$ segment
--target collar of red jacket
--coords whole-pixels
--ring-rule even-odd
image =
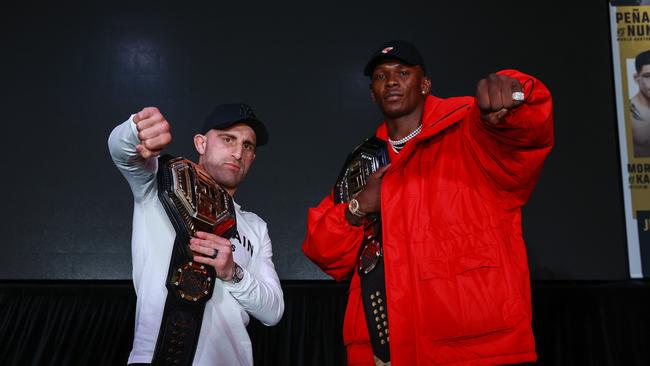
[[[407,161],[409,156],[414,152],[416,147],[420,141],[430,139],[443,131],[447,128],[461,121],[472,109],[475,105],[475,99],[471,97],[456,97],[444,99],[429,95],[425,101],[423,116],[423,130],[409,142],[396,156],[389,152],[393,156],[391,159],[391,166],[386,173],[387,174],[398,169]],[[388,137],[386,122],[384,121],[378,128],[376,132],[376,136],[383,140],[387,141]]]
[[[414,139],[414,141],[421,141],[433,137],[448,127],[460,121],[472,108],[474,104],[474,98],[470,97],[456,97],[443,99],[430,95],[425,100],[423,115],[423,130]],[[383,121],[376,131],[376,136],[381,139],[387,141],[388,137],[386,121]]]

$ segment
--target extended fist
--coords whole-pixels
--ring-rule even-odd
[[[476,92],[477,103],[480,110],[481,118],[485,121],[493,125],[498,124],[507,114],[511,110],[521,105],[524,101],[522,85],[518,80],[505,75],[491,74],[487,78],[480,80],[477,85]]]
[[[146,107],[133,116],[133,120],[136,125],[138,132],[138,137],[141,143],[136,146],[137,152],[144,158],[154,157],[159,155],[162,150],[172,141],[172,137],[169,124],[165,118],[156,107]]]

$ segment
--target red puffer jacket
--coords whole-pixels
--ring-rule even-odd
[[[535,361],[536,355],[532,330],[529,271],[521,226],[521,208],[531,193],[553,143],[552,103],[550,93],[539,80],[514,70],[499,72],[519,79],[524,86],[526,103],[510,112],[503,123],[491,126],[481,121],[475,97],[441,98],[427,96],[423,116],[423,130],[397,154],[391,153],[391,166],[382,180],[381,200],[391,359],[392,366],[435,365],[496,365]],[[334,205],[331,194],[308,213],[308,230],[302,249],[309,258],[337,281],[352,277],[344,324],[344,340],[348,354],[348,365],[374,365],[360,297],[359,278],[355,268],[363,229],[349,225],[345,219],[346,204]],[[386,126],[384,122],[375,133],[379,138],[387,140]]]

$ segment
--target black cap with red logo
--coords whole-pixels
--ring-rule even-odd
[[[364,75],[371,76],[375,67],[381,62],[387,59],[395,59],[412,66],[419,65],[423,70],[426,76],[426,68],[422,57],[416,47],[409,42],[400,40],[392,40],[382,44],[372,55],[364,68]]]

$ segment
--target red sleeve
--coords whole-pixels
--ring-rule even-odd
[[[346,204],[342,203],[334,205],[331,195],[321,201],[317,207],[308,209],[307,233],[302,248],[304,254],[324,271],[338,281],[351,277],[357,261],[357,257],[363,234],[363,227],[356,227],[349,224],[345,218]]]
[[[541,81],[533,77],[514,70],[505,70],[498,73],[518,79],[524,87],[525,102],[515,109],[511,110],[504,120],[495,126],[485,123],[480,117],[479,109],[475,101],[470,117],[470,123],[466,124],[471,150],[486,173],[497,186],[501,190],[514,193],[520,205],[525,203],[533,189],[541,170],[545,159],[553,145],[553,128],[552,99],[549,91]]]

